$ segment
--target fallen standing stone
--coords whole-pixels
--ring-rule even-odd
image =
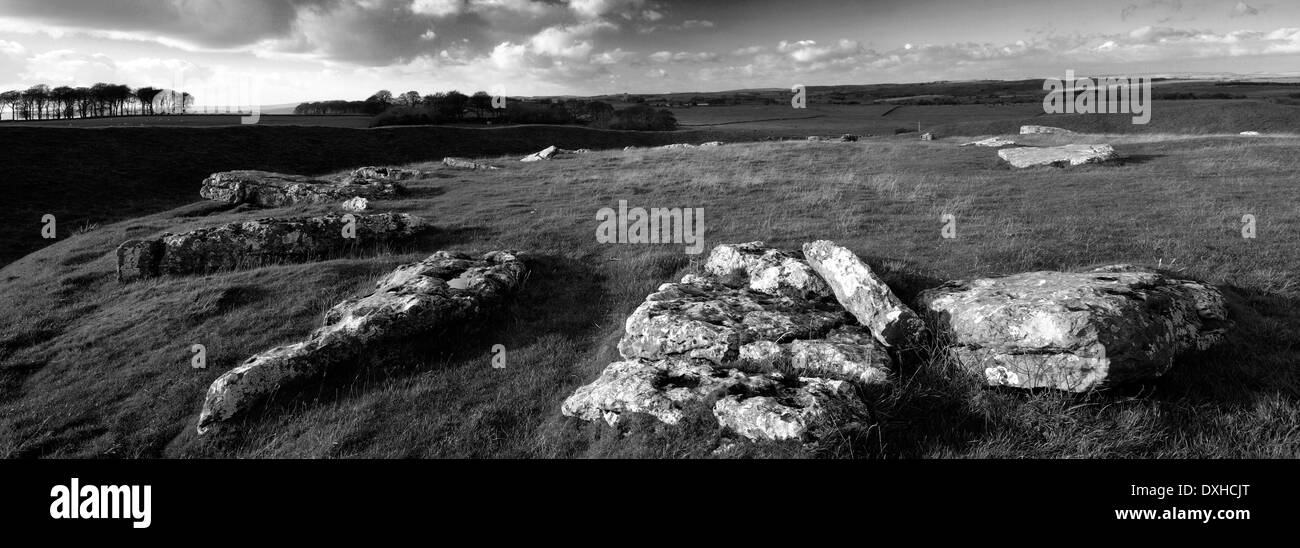
[[[320,378],[336,366],[355,360],[364,353],[382,350],[389,345],[472,324],[501,305],[526,280],[528,269],[518,255],[508,251],[490,252],[476,259],[464,254],[439,251],[422,261],[401,266],[380,280],[371,294],[338,303],[326,313],[323,326],[314,331],[307,340],[257,354],[215,380],[208,389],[198,423],[198,433],[203,434],[215,425],[240,414],[272,393]]]
[[[459,169],[482,170],[495,170],[500,168],[484,163],[478,162],[465,158],[449,157],[445,157],[442,162],[445,166]]]
[[[1102,163],[1117,158],[1117,154],[1111,145],[1103,144],[1094,145],[1082,144],[1073,144],[1054,147],[1023,147],[1003,149],[998,151],[999,156],[1015,167],[1022,168],[1047,166],[1080,165],[1088,163]]]
[[[143,240],[129,240],[118,247],[118,280],[124,282],[167,275],[193,274],[253,267],[267,263],[298,262],[319,258],[363,243],[367,244],[400,242],[430,227],[420,218],[405,214],[386,213],[373,215],[345,215],[333,214],[316,217],[266,218],[233,223],[179,234],[165,234],[158,238]],[[351,234],[345,234],[345,227],[351,225]]]
[[[964,367],[984,375],[988,384],[1027,388],[1047,387],[1080,393],[1124,380],[1157,378],[1168,370],[1177,356],[1190,351],[1207,348],[1220,340],[1229,323],[1223,297],[1217,289],[1200,283],[1168,278],[1160,274],[1119,265],[1082,273],[1045,271],[949,283],[920,293],[919,307],[934,318],[937,329],[954,344],[952,351]]]
[[[1072,131],[1061,128],[1037,125],[1023,125],[1020,129],[1019,133],[1023,135],[1028,134],[1072,134]]]
[[[520,162],[532,162],[546,160],[550,160],[558,154],[558,149],[554,146],[549,146],[541,151],[540,151],[521,158]]]
[[[400,185],[386,180],[347,178],[343,180],[327,180],[260,171],[245,171],[217,172],[204,180],[199,196],[207,199],[232,204],[248,204],[259,207],[281,207],[298,204],[340,203],[355,197],[362,197],[370,199],[393,197],[404,191]]]
[[[813,270],[825,280],[840,303],[883,344],[893,347],[906,346],[919,342],[927,330],[923,320],[897,298],[889,287],[862,261],[851,251],[830,241],[822,240],[804,244],[803,249],[804,256]]]
[[[992,137],[986,139],[964,143],[959,145],[959,147],[975,146],[996,148],[1006,146],[1011,146],[1016,144],[1016,142],[1011,140],[1005,139],[998,137]]]
[[[424,174],[418,170],[389,167],[382,167],[368,166],[355,169],[352,173],[350,177],[354,182],[358,180],[370,180],[403,181],[417,179]]]

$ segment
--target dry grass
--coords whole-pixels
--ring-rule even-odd
[[[560,417],[559,402],[615,359],[624,318],[658,284],[699,268],[700,256],[684,255],[680,245],[602,245],[595,242],[595,211],[626,199],[631,207],[704,207],[707,245],[761,239],[785,247],[820,238],[836,239],[864,256],[906,300],[947,279],[1126,262],[1154,265],[1223,286],[1239,326],[1221,347],[1184,359],[1160,382],[1085,395],[986,389],[933,349],[900,366],[894,387],[863,391],[873,411],[805,452],[790,444],[746,444],[726,454],[736,456],[953,457],[1292,457],[1300,455],[1299,295],[1295,281],[1300,262],[1295,243],[1300,219],[1296,140],[1231,138],[1125,140],[1119,147],[1128,160],[1111,165],[1011,170],[989,149],[893,138],[851,143],[768,143],[682,151],[599,152],[578,158],[522,165],[510,157],[493,160],[505,169],[488,173],[433,169],[406,199],[375,203],[375,208],[426,215],[442,230],[406,249],[364,252],[310,265],[285,265],[120,286],[112,278],[112,249],[124,239],[265,214],[228,213],[201,204],[112,225],[62,241],[0,269],[0,305],[12,312],[0,342],[0,456],[467,457],[706,457],[723,439],[702,405],[677,429],[641,417],[614,428]],[[483,250],[506,247],[530,251],[538,260],[528,285],[512,307],[474,335],[434,337],[303,393],[283,395],[271,409],[218,436],[199,438],[192,431],[205,388],[218,374],[254,353],[305,335],[331,302],[358,291],[391,267],[441,249]],[[189,369],[190,343],[208,346],[209,369]],[[1240,218],[1247,212],[1259,219],[1258,239],[1242,240]],[[490,348],[499,342],[507,347],[507,368],[492,369]],[[956,215],[958,239],[940,238],[943,214]],[[275,215],[326,211],[310,206]]]

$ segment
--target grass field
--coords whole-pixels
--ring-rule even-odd
[[[1300,107],[1253,101],[1173,101],[1156,103],[1151,125],[1133,126],[1127,116],[1043,115],[1035,104],[939,106],[815,105],[796,110],[785,106],[694,107],[675,112],[684,128],[674,132],[629,132],[593,130],[572,126],[522,126],[478,128],[436,126],[365,129],[339,126],[364,122],[366,117],[265,116],[257,126],[224,125],[205,127],[212,122],[238,123],[236,117],[152,117],[160,126],[130,127],[143,119],[131,118],[63,121],[74,126],[121,122],[123,127],[45,127],[36,122],[0,123],[0,188],[7,198],[0,207],[0,215],[14,221],[0,225],[0,266],[50,243],[40,237],[40,220],[44,214],[55,214],[60,235],[180,206],[193,200],[199,181],[212,172],[236,169],[261,169],[311,175],[364,165],[439,160],[443,157],[532,153],[551,144],[566,148],[619,149],[627,145],[644,146],[684,142],[802,139],[808,135],[835,136],[844,133],[884,136],[918,129],[943,136],[1015,133],[1025,123],[1053,125],[1089,132],[1177,134],[1233,134],[1247,130],[1294,133],[1300,130]],[[901,137],[914,140],[915,132]]]
[[[369,165],[441,160],[445,156],[517,154],[521,156],[552,144],[568,148],[598,148],[659,145],[688,140],[695,142],[713,140],[723,135],[705,130],[670,133],[603,131],[571,126],[521,126],[497,128],[411,127],[372,129],[289,126],[51,128],[0,125],[0,189],[7,197],[0,204],[0,216],[9,221],[0,225],[0,264],[5,264],[52,242],[41,238],[41,218],[46,214],[54,214],[59,237],[66,237],[79,230],[174,208],[195,200],[201,181],[213,172],[240,169],[257,169],[311,175]]]
[[[165,457],[704,457],[717,447],[720,435],[702,407],[676,429],[636,417],[615,428],[560,417],[560,401],[614,360],[624,318],[655,286],[701,267],[677,245],[606,245],[595,242],[595,211],[626,199],[631,207],[704,207],[707,245],[760,239],[785,247],[820,238],[835,239],[865,257],[905,300],[947,279],[1123,262],[1146,264],[1222,286],[1238,326],[1221,346],[1183,359],[1159,382],[1083,395],[985,388],[941,359],[921,359],[899,368],[892,388],[866,392],[875,418],[805,453],[796,444],[746,444],[739,456],[936,457],[1300,457],[1300,256],[1294,243],[1300,231],[1298,138],[1150,133],[1073,136],[1077,142],[1113,142],[1126,160],[1108,165],[1011,170],[989,148],[956,148],[957,137],[922,143],[913,136],[881,137],[854,143],[760,143],[681,151],[610,151],[530,165],[498,157],[499,172],[463,172],[415,162],[431,172],[404,199],[374,202],[375,209],[425,215],[440,230],[404,249],[361,249],[333,260],[120,285],[114,279],[114,249],[122,240],[255,217],[325,212],[324,205],[238,213],[196,202],[67,236],[0,269],[0,305],[9,312],[0,346],[0,456]],[[198,437],[193,428],[208,383],[252,354],[306,336],[330,305],[365,288],[384,272],[438,249],[483,250],[522,249],[535,256],[534,271],[518,300],[478,334],[420,340],[365,368],[338,375],[320,387],[282,398],[220,435]],[[395,134],[374,133],[355,144],[366,152],[335,159],[334,168],[427,159],[396,145]],[[323,140],[305,140],[237,167],[269,167],[345,154]],[[208,171],[261,146],[275,150],[291,140],[262,127],[257,141],[226,150],[191,151]],[[168,187],[178,202],[196,201],[200,168]],[[190,344],[207,346],[208,369],[190,369]],[[943,214],[956,215],[958,239],[940,238]],[[1243,214],[1258,218],[1258,238],[1241,238]],[[506,369],[491,368],[493,344],[507,347]],[[88,129],[85,134],[82,152],[104,146]],[[74,192],[89,192],[98,176],[89,172]],[[482,139],[473,145],[510,146]]]

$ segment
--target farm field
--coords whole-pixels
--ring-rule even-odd
[[[1237,325],[1220,346],[1183,358],[1159,381],[1089,394],[989,389],[934,353],[897,371],[899,382],[870,394],[875,419],[811,449],[777,441],[745,445],[734,456],[911,457],[1300,457],[1300,292],[1295,234],[1300,234],[1297,137],[1162,133],[1020,137],[1030,143],[1112,142],[1124,159],[1110,164],[1012,170],[990,149],[956,146],[976,133],[921,142],[912,135],[877,137],[854,143],[745,143],[697,150],[607,150],[549,162],[521,163],[501,148],[602,139],[616,148],[609,135],[542,133],[487,153],[443,145],[446,151],[485,159],[503,169],[467,172],[443,167],[413,149],[391,146],[434,134],[415,127],[406,135],[367,132],[379,140],[329,168],[317,157],[314,174],[385,162],[427,170],[405,198],[373,202],[374,210],[411,213],[430,219],[439,229],[405,248],[361,248],[332,260],[121,284],[114,279],[115,247],[124,240],[259,217],[325,213],[331,206],[296,206],[268,211],[233,209],[197,199],[199,173],[173,183],[170,198],[151,204],[155,211],[68,235],[0,269],[0,303],[13,318],[0,341],[0,457],[709,457],[722,438],[701,408],[676,428],[636,417],[611,427],[560,416],[559,403],[618,357],[614,348],[628,314],[659,284],[699,270],[702,257],[684,254],[680,245],[604,245],[595,240],[595,212],[625,199],[631,206],[704,208],[707,245],[757,240],[788,247],[825,237],[846,245],[870,263],[905,301],[945,280],[1118,263],[1148,265],[1222,287]],[[479,251],[504,248],[527,251],[536,261],[524,292],[480,333],[441,341],[434,351],[415,342],[398,356],[277,401],[219,434],[198,437],[193,430],[204,392],[213,379],[254,353],[303,337],[332,303],[366,290],[381,274],[440,249]],[[286,158],[314,149],[307,141],[283,158],[259,157],[262,166],[293,167]],[[190,369],[190,344],[207,346],[208,369]],[[1243,214],[1259,219],[1258,238],[1241,238]],[[939,236],[945,213],[957,218],[957,239]],[[495,343],[509,348],[506,368],[491,367]],[[682,132],[668,141],[701,141],[722,133]],[[234,151],[209,151],[233,165]]]

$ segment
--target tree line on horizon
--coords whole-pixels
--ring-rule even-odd
[[[184,114],[193,106],[194,98],[191,94],[153,87],[132,88],[126,85],[103,83],[98,83],[89,87],[60,86],[52,88],[44,84],[35,85],[25,90],[13,90],[0,92],[0,115],[6,110],[10,110],[12,120],[50,120],[78,118],[170,114]]]
[[[671,111],[640,104],[620,109],[602,101],[575,99],[508,100],[504,108],[494,108],[493,97],[483,90],[467,95],[456,90],[425,95],[413,90],[396,96],[388,90],[381,90],[363,101],[326,101],[301,103],[293,111],[299,115],[374,115],[373,126],[407,125],[433,125],[451,123],[578,124],[603,129],[640,130],[676,130],[677,122]]]

